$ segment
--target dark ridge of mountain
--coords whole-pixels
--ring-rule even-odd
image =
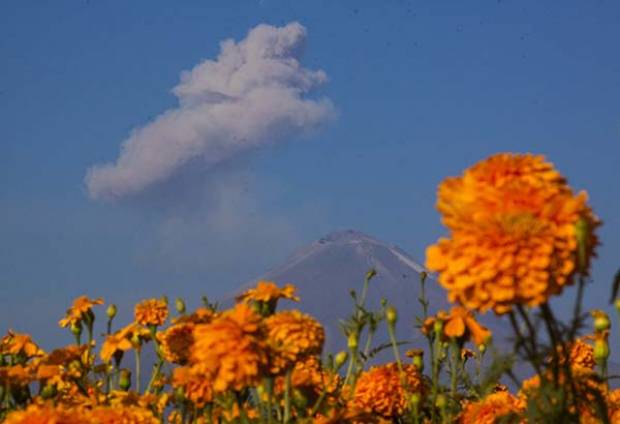
[[[412,341],[407,347],[425,347],[426,341],[415,327],[415,318],[423,316],[422,307],[418,300],[420,289],[420,273],[425,269],[403,250],[355,230],[334,231],[294,253],[284,264],[271,270],[242,287],[240,291],[255,284],[259,280],[275,281],[279,285],[292,282],[297,288],[302,301],[298,304],[283,302],[280,307],[287,308],[296,307],[320,320],[325,327],[327,339],[326,349],[333,352],[345,348],[344,338],[338,326],[339,320],[348,317],[352,310],[353,303],[349,293],[353,290],[360,294],[367,271],[374,268],[378,274],[370,282],[367,305],[377,310],[383,297],[399,311],[397,334],[398,339]],[[430,303],[430,313],[449,308],[445,292],[435,281],[429,278],[426,283],[426,296]],[[375,339],[377,343],[387,342],[387,331],[384,325],[379,330]],[[485,319],[493,330],[503,329],[505,335],[506,326],[493,320]]]

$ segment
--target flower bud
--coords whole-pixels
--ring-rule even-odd
[[[435,405],[437,408],[442,409],[446,407],[447,405],[447,400],[446,396],[442,394],[438,394],[436,398]]]
[[[160,298],[160,302],[161,300],[164,304],[168,305],[169,304],[169,300],[167,296],[166,295],[162,295]]]
[[[185,395],[183,387],[177,387],[174,391],[174,397],[176,402],[180,404],[184,402],[185,400]]]
[[[115,304],[111,304],[107,307],[106,312],[106,314],[109,320],[110,320],[114,319],[117,314],[117,307]]]
[[[119,386],[122,390],[127,391],[128,391],[131,386],[131,371],[128,369],[124,368],[120,370],[119,375]]]
[[[597,339],[594,343],[594,357],[596,362],[601,362],[606,361],[609,356],[609,347],[607,341],[603,339]]]
[[[420,372],[423,372],[424,368],[424,364],[423,357],[424,356],[420,355],[412,358],[412,363],[415,368]]]
[[[394,326],[398,319],[397,309],[390,305],[386,309],[386,319],[389,325]]]
[[[609,318],[607,314],[601,310],[592,310],[591,314],[593,318],[593,322],[594,328],[597,332],[601,332],[609,329],[611,325]]]
[[[412,406],[415,408],[418,406],[421,400],[421,397],[419,393],[413,393],[410,397],[409,399]]]
[[[78,321],[77,323],[72,323],[70,328],[73,335],[78,336],[78,337],[81,335],[82,331],[82,326],[81,322]]]
[[[486,350],[486,344],[480,344],[479,346],[478,344],[478,349],[480,353],[484,353]]]
[[[175,302],[175,306],[176,310],[179,314],[184,314],[186,310],[186,306],[185,303],[182,298],[176,298]]]
[[[348,352],[344,351],[340,351],[335,357],[334,360],[334,365],[336,370],[340,369],[348,359]]]
[[[443,328],[443,320],[439,319],[436,319],[433,325],[433,330],[436,335],[439,336],[441,335]]]
[[[620,313],[620,298],[619,298],[615,301],[614,305],[616,310]]]
[[[306,409],[308,405],[308,401],[307,397],[303,394],[303,392],[296,388],[295,387],[292,391],[292,399],[293,403],[297,409],[304,410]]]
[[[42,390],[40,394],[41,398],[46,399],[50,399],[56,396],[57,393],[57,389],[55,385],[51,384],[47,384]]]
[[[359,334],[355,331],[349,334],[347,342],[347,347],[348,345],[349,350],[354,351],[358,349]]]

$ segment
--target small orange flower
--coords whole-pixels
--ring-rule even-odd
[[[281,289],[273,282],[260,280],[255,287],[247,290],[235,299],[239,302],[248,302],[252,301],[269,303],[276,302],[280,299],[287,299],[295,301],[299,301],[299,297],[295,296],[296,288],[291,284],[287,284]]]
[[[594,230],[600,224],[587,203],[587,193],[574,194],[562,176],[543,156],[510,154],[506,153],[494,155],[466,170],[462,176],[446,179],[439,187],[437,207],[442,215],[442,222],[450,230],[450,237],[441,239],[426,251],[426,265],[429,270],[439,272],[439,282],[448,292],[450,302],[458,302],[471,309],[485,311],[492,309],[499,314],[507,313],[514,304],[536,306],[546,302],[551,295],[559,294],[564,287],[572,283],[577,272],[587,273],[591,257],[598,242]]]
[[[477,346],[487,344],[490,340],[492,335],[491,331],[477,321],[474,316],[473,312],[461,306],[455,306],[447,313],[443,311],[439,311],[435,317],[429,317],[424,323],[422,328],[423,334],[430,334],[436,322],[441,320],[442,324],[442,337],[449,339],[453,337],[462,341],[472,340]]]
[[[168,307],[165,301],[157,299],[149,299],[138,303],[135,307],[135,321],[140,324],[146,326],[159,326],[163,325],[167,318],[168,314]]]
[[[122,353],[131,349],[140,349],[143,342],[150,340],[151,332],[139,324],[133,323],[112,334],[107,336],[101,348],[100,355],[103,361],[107,363],[114,357],[119,357]]]
[[[38,347],[32,340],[30,335],[20,333],[16,333],[11,330],[9,330],[6,336],[3,337],[0,341],[0,355],[22,355],[28,358],[44,355],[43,350]]]
[[[102,305],[104,302],[102,298],[94,299],[90,299],[86,296],[80,296],[74,300],[73,305],[67,310],[65,318],[61,319],[59,322],[59,326],[63,328],[78,324],[80,322],[85,319],[86,315],[92,311],[92,307],[96,305]]]
[[[385,365],[374,367],[362,373],[357,382],[350,407],[377,414],[383,418],[395,418],[400,416],[407,410],[409,396],[414,393],[424,394],[425,388],[422,378],[415,366],[408,364],[403,366],[404,376],[400,375],[397,363],[390,363]]]

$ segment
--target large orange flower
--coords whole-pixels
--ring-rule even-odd
[[[197,325],[194,331],[194,343],[191,350],[190,363],[203,366],[205,370],[213,376],[213,389],[217,392],[222,392],[231,389],[240,390],[245,387],[256,385],[260,380],[263,371],[267,365],[267,350],[263,339],[261,318],[245,304],[237,304],[235,308],[221,315],[210,323]]]
[[[442,222],[450,231],[450,237],[441,239],[426,251],[426,265],[430,270],[439,272],[439,282],[448,292],[450,302],[459,302],[469,308],[484,311],[491,309],[500,314],[509,311],[514,304],[539,305],[571,283],[578,270],[586,273],[597,242],[594,230],[599,223],[587,203],[587,193],[574,194],[558,171],[543,156],[511,154],[506,153],[492,156],[467,169],[461,177],[447,178],[439,187],[437,207],[442,215]]]
[[[267,332],[267,342],[272,352],[272,372],[276,374],[284,370],[293,366],[296,361],[303,359],[310,355],[320,355],[322,350],[325,338],[325,334],[322,325],[312,317],[296,310],[277,312],[265,320],[265,324]]]
[[[424,382],[416,367],[410,364],[403,365],[403,374],[402,379],[397,363],[390,363],[385,365],[374,367],[362,374],[357,382],[352,400],[351,407],[374,413],[384,418],[396,418],[400,416],[407,410],[409,395],[414,393],[423,394],[425,390]]]

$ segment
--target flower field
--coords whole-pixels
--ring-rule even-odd
[[[45,353],[30,336],[9,330],[0,342],[0,421],[8,424],[139,423],[454,423],[620,423],[620,390],[611,390],[608,370],[610,319],[602,310],[584,311],[582,303],[598,241],[596,230],[601,223],[589,205],[585,192],[575,193],[564,178],[542,155],[496,154],[470,167],[462,175],[445,179],[438,189],[437,209],[448,232],[426,251],[426,273],[421,274],[419,299],[424,316],[411,317],[406,310],[396,310],[387,298],[377,311],[366,307],[367,290],[377,272],[371,269],[352,294],[352,311],[341,323],[348,350],[325,353],[323,325],[314,318],[290,307],[299,302],[294,285],[263,281],[238,296],[234,306],[224,310],[204,298],[202,306],[190,312],[182,299],[146,299],[135,306],[133,322],[122,326],[116,322],[116,306],[83,296],[76,299],[58,323],[72,333],[75,343]],[[505,317],[512,327],[511,352],[500,352],[493,346],[493,333],[477,320],[480,312]],[[569,286],[577,286],[572,317],[565,322],[559,319],[549,301]],[[396,338],[395,325],[400,318],[417,323],[410,330],[425,335],[423,346],[404,345]],[[441,284],[453,306],[449,311],[435,310],[424,295],[427,284]],[[524,379],[513,370],[516,362],[528,363],[532,374]],[[146,349],[155,353],[157,362],[147,370],[142,364]],[[392,362],[377,364],[376,357],[380,351],[392,351]],[[106,334],[94,334],[94,320],[106,320]],[[388,336],[390,343],[378,345],[374,342],[379,331]]]

